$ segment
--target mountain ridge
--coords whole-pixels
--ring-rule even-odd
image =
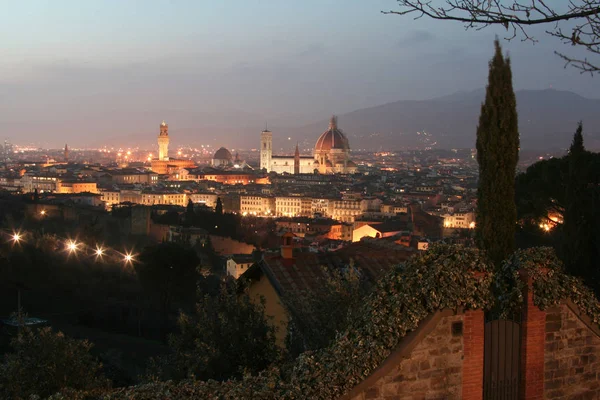
[[[472,91],[460,92],[427,100],[402,100],[352,111],[338,116],[340,128],[347,132],[352,149],[403,148],[438,148],[475,147],[475,134],[481,105],[485,97],[485,88]],[[587,148],[598,148],[600,136],[600,99],[590,99],[570,91],[551,89],[535,90],[525,89],[516,92],[521,140],[521,147],[527,149],[546,149],[565,148],[569,145],[578,122],[583,121]],[[305,136],[312,132],[322,132],[327,126],[327,120],[322,120],[296,128],[291,128],[290,133],[294,136]]]

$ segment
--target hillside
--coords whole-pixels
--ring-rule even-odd
[[[448,96],[422,101],[400,101],[354,111],[339,116],[340,126],[348,135],[352,149],[405,148],[424,148],[430,146],[437,148],[475,147],[475,134],[481,104],[486,93],[482,89],[471,92],[461,92]],[[571,92],[548,89],[549,90],[524,90],[516,92],[521,136],[521,147],[525,149],[555,149],[568,147],[579,120],[583,121],[586,144],[588,148],[600,148],[600,99],[588,99]],[[315,136],[327,127],[327,119],[298,128],[290,129],[290,134],[294,136]]]

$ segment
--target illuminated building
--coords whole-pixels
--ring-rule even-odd
[[[158,174],[166,174],[177,171],[183,168],[193,168],[196,166],[193,161],[189,160],[172,159],[168,157],[168,148],[170,139],[168,132],[168,125],[163,121],[160,125],[160,132],[158,136],[158,144],[159,150],[158,159],[151,160],[151,170]]]

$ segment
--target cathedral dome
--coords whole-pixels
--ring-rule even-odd
[[[223,147],[222,147],[216,151],[213,157],[214,160],[223,160],[232,161],[233,158],[231,153],[230,152],[230,151]]]
[[[330,121],[328,130],[323,133],[319,138],[316,143],[315,148],[315,152],[328,151],[334,149],[349,150],[349,144],[347,138],[342,131],[337,128],[337,117],[333,116]]]

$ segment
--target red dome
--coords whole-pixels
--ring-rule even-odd
[[[336,149],[349,150],[349,145],[348,140],[342,131],[337,128],[337,117],[333,116],[330,121],[329,129],[322,134],[317,141],[315,147],[315,152],[324,151],[328,151],[332,149]]]

